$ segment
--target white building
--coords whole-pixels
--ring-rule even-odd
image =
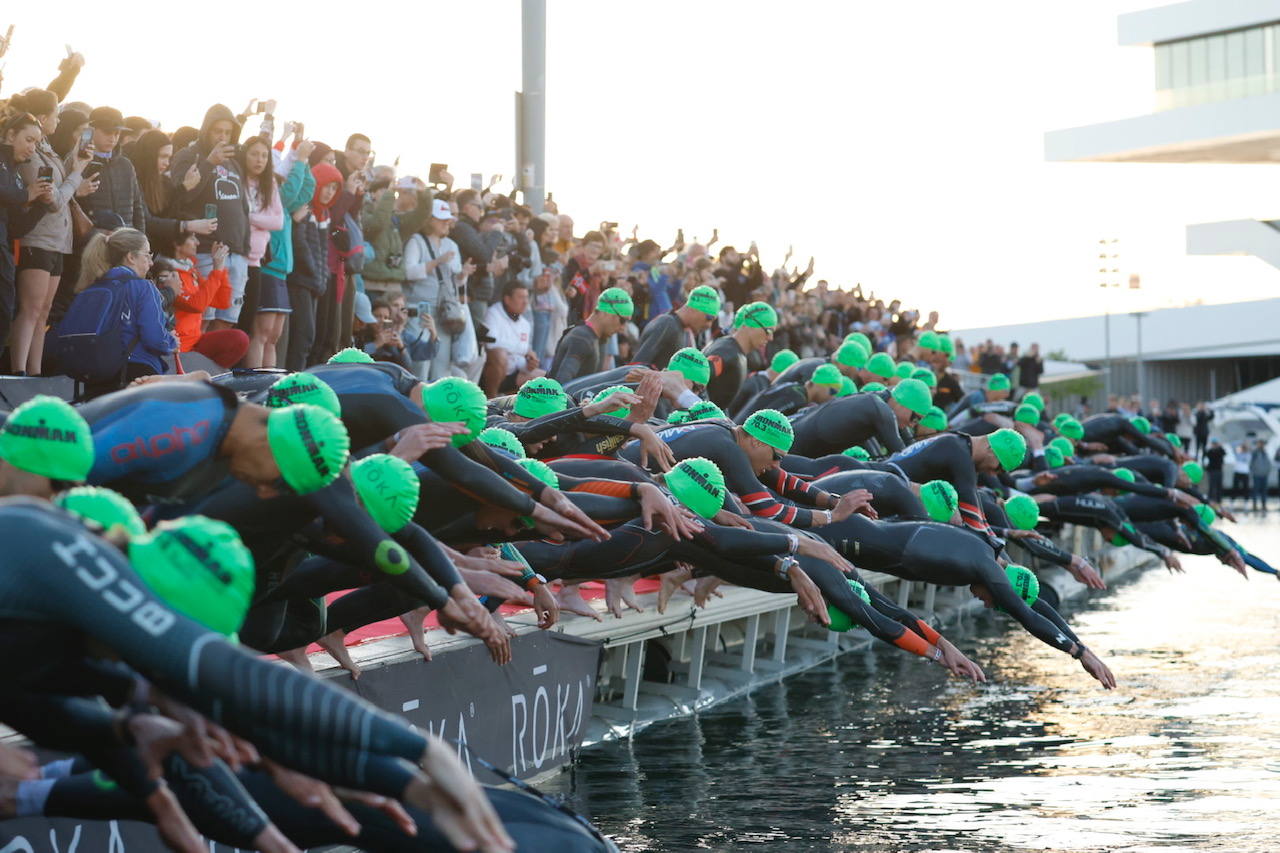
[[[1049,132],[1045,136],[1045,157],[1052,161],[1199,163],[1280,163],[1280,0],[1192,0],[1119,16],[1118,33],[1120,45],[1151,47],[1155,64],[1155,112],[1127,119]],[[1187,248],[1189,254],[1252,254],[1280,269],[1280,221],[1238,220],[1188,225]]]

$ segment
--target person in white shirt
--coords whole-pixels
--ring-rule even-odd
[[[409,307],[418,309],[418,317],[432,316],[437,336],[435,356],[428,361],[414,362],[414,370],[423,381],[431,381],[452,375],[451,360],[456,336],[450,333],[441,321],[440,308],[445,295],[457,293],[457,279],[463,272],[460,252],[455,242],[447,236],[453,216],[448,202],[438,199],[433,202],[432,214],[424,222],[420,233],[416,233],[405,243],[403,261],[405,276],[404,287]],[[420,327],[414,329],[415,334],[422,331]]]
[[[532,326],[527,316],[529,304],[529,291],[526,284],[517,280],[510,283],[504,290],[501,300],[490,305],[484,317],[484,323],[492,340],[486,343],[486,362],[482,377],[481,386],[490,397],[505,393],[515,393],[527,379],[543,376],[537,356],[531,351]]]

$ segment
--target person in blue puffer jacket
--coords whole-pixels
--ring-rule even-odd
[[[167,357],[179,349],[178,339],[167,330],[159,290],[146,277],[152,265],[151,249],[146,234],[132,228],[119,228],[109,234],[96,233],[86,246],[81,258],[81,277],[77,286],[77,293],[92,285],[105,285],[115,288],[124,288],[127,310],[121,326],[122,339],[126,346],[132,342],[125,375],[125,384],[143,376],[165,373],[168,369]],[[120,383],[114,379],[107,383],[92,383],[86,390],[86,398],[116,390]]]

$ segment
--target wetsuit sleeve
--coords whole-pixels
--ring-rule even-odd
[[[731,455],[720,461],[728,489],[739,497],[753,515],[771,519],[798,527],[805,528],[812,526],[812,512],[780,499],[762,485],[752,471],[746,456],[735,446]]]
[[[574,407],[525,422],[503,421],[497,425],[512,432],[523,444],[534,444],[551,439],[565,432],[581,432],[587,420],[583,417],[581,407]]]
[[[703,521],[703,531],[695,536],[695,541],[711,551],[733,558],[744,558],[756,556],[770,556],[791,554],[792,548],[792,536],[784,534],[764,532],[733,527],[726,527]]]
[[[1000,568],[992,560],[991,571],[985,573],[983,582],[990,592],[995,605],[1018,621],[1028,632],[1043,642],[1063,652],[1068,652],[1075,642],[1057,624],[1034,610],[1015,592]]]
[[[888,453],[895,453],[903,450],[906,446],[898,429],[897,422],[892,411],[887,404],[874,406],[873,424],[874,436],[884,450]]]
[[[1006,541],[1015,544],[1035,557],[1057,565],[1065,567],[1071,564],[1073,558],[1072,554],[1060,548],[1049,539],[1040,537],[1018,538],[1011,538],[1006,536]]]
[[[492,469],[464,455],[459,449],[447,446],[429,451],[421,458],[424,464],[456,488],[479,501],[513,511],[521,515],[530,515],[533,511],[535,502],[533,498],[519,490]],[[523,468],[508,459],[514,467],[527,474]],[[485,454],[491,459],[498,459],[497,454]],[[546,487],[538,480],[540,487]]]
[[[812,506],[825,508],[825,504],[829,501],[829,493],[796,476],[778,468],[768,470],[759,478],[761,482],[774,492],[786,498]]]
[[[1076,644],[1083,645],[1062,616],[1047,602],[1047,601],[1038,598],[1032,606],[1032,610],[1050,621],[1069,639]]]
[[[657,318],[646,327],[647,334],[642,333],[639,345],[633,357],[634,362],[653,366],[659,369],[665,368],[665,359],[659,364],[661,355],[673,353],[680,348],[680,336],[683,326],[678,321],[673,323]]]
[[[410,522],[392,537],[407,550],[411,558],[424,568],[434,581],[447,591],[462,583],[463,580],[457,568],[437,541],[428,532],[418,525]]]
[[[558,479],[561,491],[568,493],[590,493],[635,501],[639,499],[638,489],[641,483],[632,481],[622,481],[592,478],[583,478],[561,473],[557,473]]]

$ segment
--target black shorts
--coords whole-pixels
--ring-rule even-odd
[[[17,267],[18,272],[30,269],[47,271],[52,276],[61,276],[64,257],[63,253],[34,247],[22,246]]]

